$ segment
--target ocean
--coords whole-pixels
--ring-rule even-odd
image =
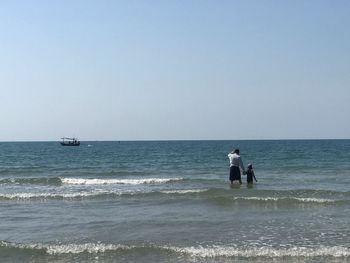
[[[213,262],[350,262],[350,140],[252,140],[248,141],[138,141],[104,142],[100,141],[82,142],[79,147],[63,147],[57,142],[0,142],[0,262]],[[258,183],[248,186],[244,175],[242,185],[229,183],[229,162],[227,154],[235,148],[239,148],[244,165],[252,162]]]

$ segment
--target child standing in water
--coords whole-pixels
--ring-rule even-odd
[[[248,166],[248,168],[246,172],[247,178],[247,183],[249,184],[253,184],[253,179],[254,179],[256,183],[257,181],[257,179],[256,179],[252,165],[253,164],[248,164],[247,168]]]

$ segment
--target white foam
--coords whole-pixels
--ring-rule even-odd
[[[195,193],[199,193],[208,191],[208,189],[190,189],[186,190],[175,190],[161,191],[159,192],[166,194],[180,194]]]
[[[45,250],[49,254],[53,255],[60,254],[69,254],[67,253],[76,254],[83,253],[85,252],[93,254],[96,253],[103,253],[107,251],[128,250],[132,249],[134,247],[118,244],[108,244],[96,243],[74,244],[51,245],[49,244],[16,244],[2,241],[1,244],[8,247],[12,247],[26,249],[32,249]]]
[[[134,195],[154,193],[158,191],[132,190],[119,190],[115,191],[95,190],[93,191],[86,192],[60,193],[50,193],[36,192],[38,193],[33,192],[25,193],[26,192],[18,193],[4,194],[0,194],[0,199],[20,200],[41,199],[53,199],[55,198],[64,199],[85,198],[106,195],[118,196],[129,195]]]
[[[85,252],[93,254],[96,253],[103,253],[107,251],[128,250],[132,249],[133,247],[117,244],[103,244],[88,243],[84,244],[80,244],[58,245],[50,245],[46,247],[45,247],[48,254],[66,254],[68,253],[77,254]]]
[[[235,197],[232,199],[237,200],[249,200],[264,201],[277,201],[280,199],[273,197]]]
[[[22,193],[4,194],[0,195],[0,198],[11,199],[20,199],[27,200],[25,199],[44,198],[77,198],[93,196],[104,194],[108,194],[110,192],[80,192],[78,193]]]
[[[243,257],[247,258],[256,257],[267,257],[271,258],[292,257],[350,257],[350,249],[341,246],[309,248],[303,247],[279,248],[263,247],[241,248],[229,246],[215,246],[207,247],[199,246],[197,247],[186,247],[182,248],[176,247],[164,247],[164,248],[180,253],[188,254],[189,256],[203,258],[226,257]]]
[[[305,202],[324,203],[331,203],[335,202],[335,200],[319,198],[306,198],[288,197],[235,197],[232,199],[237,200],[246,200],[265,201],[272,201],[291,200],[295,200],[301,202]]]
[[[61,178],[62,183],[66,184],[81,185],[91,185],[112,184],[128,184],[132,185],[145,184],[157,184],[166,183],[174,181],[179,181],[184,179],[180,178],[154,178],[126,179],[93,179],[73,178]]]
[[[339,246],[335,246],[329,247],[325,246],[313,247],[301,247],[279,248],[274,248],[267,246],[258,247],[230,246],[231,245],[224,246],[220,245],[204,246],[179,247],[173,246],[156,246],[152,245],[138,246],[131,246],[119,244],[90,243],[78,244],[61,244],[57,245],[45,244],[19,244],[2,241],[1,240],[0,245],[3,246],[16,248],[45,250],[49,254],[53,255],[60,254],[74,254],[87,253],[94,254],[112,251],[127,250],[142,248],[158,250],[165,250],[183,254],[195,258],[206,258],[229,257],[258,258],[257,257],[275,258],[292,257],[306,257],[310,258],[317,257],[328,257],[345,258],[350,257],[350,248]]]
[[[336,201],[334,200],[329,199],[315,198],[293,198],[293,199],[303,202],[308,202],[323,203],[332,203]]]

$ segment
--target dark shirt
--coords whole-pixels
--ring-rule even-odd
[[[248,183],[252,183],[253,181],[254,173],[253,169],[248,169],[246,172],[247,177],[247,181]]]

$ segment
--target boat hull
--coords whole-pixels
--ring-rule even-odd
[[[61,145],[64,146],[80,146],[80,142],[74,143],[69,143],[61,142]]]

